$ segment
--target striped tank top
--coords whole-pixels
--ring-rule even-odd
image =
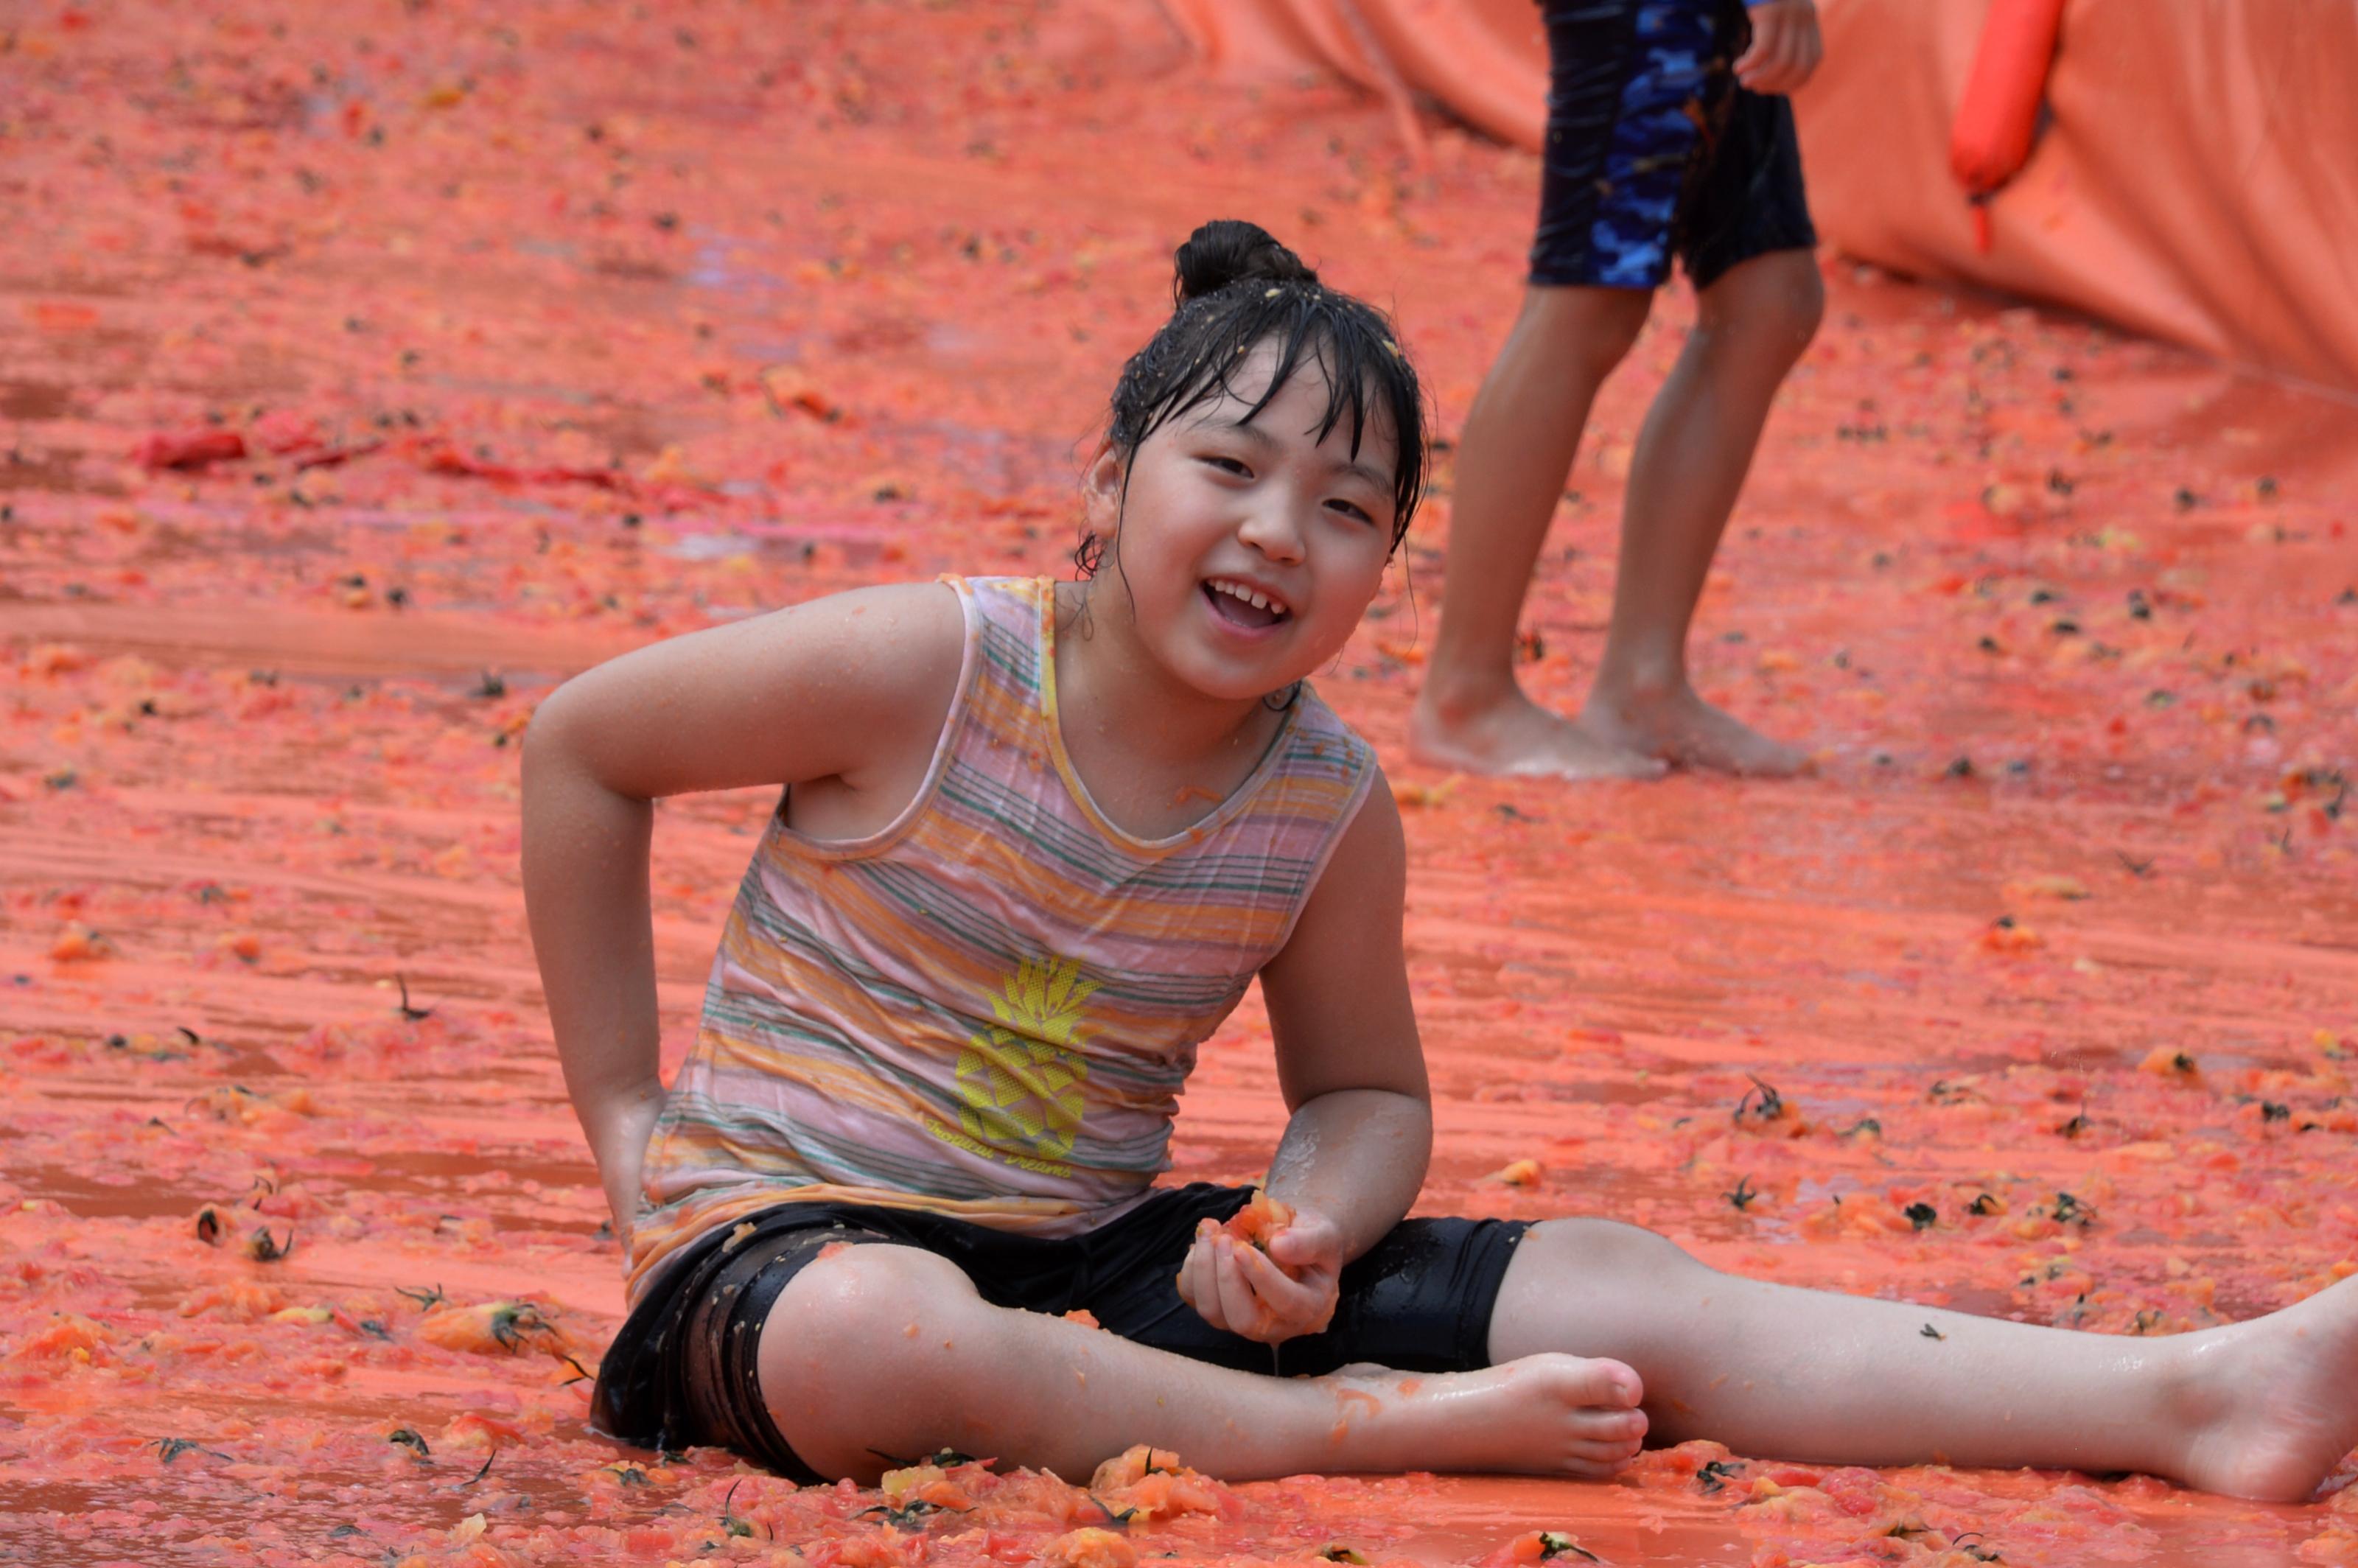
[[[1059,735],[1054,661],[1055,586],[1046,579],[948,579],[964,607],[965,643],[957,690],[918,795],[889,827],[857,841],[816,841],[773,817],[741,884],[708,980],[698,1035],[668,1095],[650,1141],[628,1271],[633,1300],[682,1246],[782,1201],[821,1200],[922,1209],[1035,1235],[1071,1235],[1106,1222],[1140,1199],[1167,1163],[1169,1130],[1197,1050],[1282,945],[1375,773],[1371,751],[1306,686],[1252,775],[1204,819],[1172,838],[1143,841],[1107,820],[1073,769]]]

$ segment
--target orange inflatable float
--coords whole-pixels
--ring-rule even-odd
[[[1974,200],[1974,239],[1977,250],[1987,254],[1994,243],[1986,199],[2018,173],[2029,156],[2038,131],[2064,0],[1996,0],[1985,23],[1965,92],[1951,130],[1950,170]]]
[[[2031,152],[2065,0],[1995,0],[1984,25],[1970,77],[1952,128],[1949,159],[1952,175],[1968,192],[1982,197],[1999,189],[2020,170]]]

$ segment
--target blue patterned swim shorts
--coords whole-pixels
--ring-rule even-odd
[[[1739,0],[1541,0],[1552,62],[1540,222],[1531,258],[1533,284],[1650,289],[1665,282],[1674,255],[1700,288],[1738,263],[1770,251],[1814,246],[1790,102],[1750,92],[1736,83],[1731,68],[1750,38],[1747,14]]]

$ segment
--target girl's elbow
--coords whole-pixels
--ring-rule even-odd
[[[521,763],[525,786],[528,792],[536,777],[545,780],[560,772],[569,772],[582,762],[579,741],[583,731],[579,714],[584,704],[579,677],[557,687],[534,709],[524,733]]]

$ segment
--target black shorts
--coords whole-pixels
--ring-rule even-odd
[[[1751,38],[1748,14],[1739,0],[1541,0],[1552,63],[1540,218],[1531,258],[1531,284],[1652,289],[1666,281],[1674,254],[1697,287],[1706,287],[1736,264],[1768,252],[1815,246],[1789,100],[1753,93],[1736,83],[1731,68]]]
[[[956,1262],[991,1305],[1055,1314],[1087,1309],[1103,1329],[1154,1348],[1249,1372],[1319,1376],[1353,1362],[1372,1362],[1409,1371],[1448,1372],[1488,1366],[1488,1328],[1498,1289],[1527,1221],[1446,1218],[1406,1220],[1341,1273],[1337,1308],[1328,1329],[1274,1347],[1214,1329],[1178,1296],[1174,1281],[1202,1217],[1225,1220],[1246,1203],[1251,1189],[1200,1184],[1159,1191],[1114,1221],[1080,1236],[1053,1239],[1027,1237],[921,1212],[819,1203],[786,1203],[698,1240],[667,1268],[629,1315],[602,1362],[591,1411],[594,1428],[622,1442],[662,1451],[703,1444],[722,1446],[805,1485],[823,1480],[789,1446],[772,1422],[759,1382],[757,1348],[764,1322],[783,1288],[831,1242],[887,1243],[918,1247]]]

